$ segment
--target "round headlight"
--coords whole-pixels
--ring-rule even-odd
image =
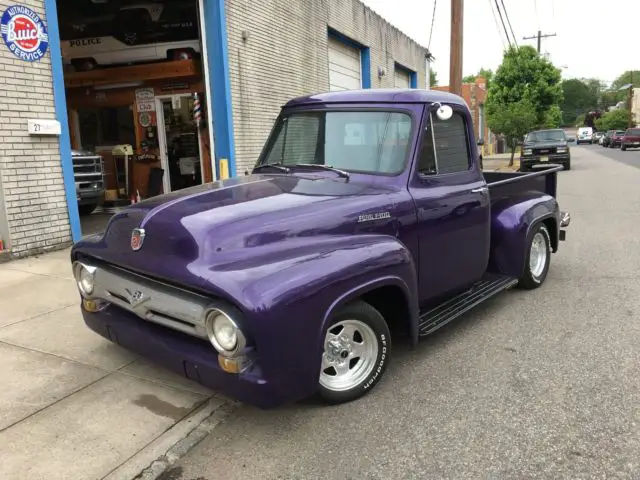
[[[93,291],[94,287],[94,283],[93,274],[89,272],[85,267],[81,267],[79,275],[78,283],[81,290],[84,294],[90,295]]]
[[[95,267],[87,266],[77,261],[74,265],[74,276],[76,280],[78,288],[81,294],[86,295],[91,295],[94,290],[95,283],[94,279]]]
[[[214,310],[209,315],[207,319],[207,332],[212,345],[221,353],[231,353],[238,347],[239,330],[235,323],[225,314],[218,310]]]

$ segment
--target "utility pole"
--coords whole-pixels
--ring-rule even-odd
[[[556,33],[550,34],[545,34],[543,35],[540,30],[538,30],[537,35],[528,37],[523,37],[523,40],[537,39],[537,52],[540,53],[541,51],[541,39],[544,38],[557,36],[557,34]]]
[[[462,95],[462,74],[463,52],[463,0],[451,0],[451,25],[450,62],[449,89],[451,93],[458,95]]]

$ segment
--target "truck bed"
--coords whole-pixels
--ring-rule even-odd
[[[563,167],[554,165],[549,168],[540,169],[533,172],[484,172],[484,177],[489,189],[492,203],[493,203],[503,198],[513,196],[528,191],[535,191],[544,193],[555,198],[557,191],[557,172],[563,170]]]

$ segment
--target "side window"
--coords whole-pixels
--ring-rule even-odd
[[[460,114],[455,112],[449,120],[444,121],[439,119],[435,115],[431,116],[428,127],[424,134],[419,156],[418,171],[422,174],[444,174],[468,171],[470,164],[470,158],[465,118]]]

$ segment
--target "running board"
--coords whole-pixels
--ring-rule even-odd
[[[420,337],[427,336],[486,300],[507,289],[517,284],[518,280],[513,277],[492,275],[486,277],[475,284],[464,292],[448,300],[428,311],[421,313],[419,321],[418,330]]]

